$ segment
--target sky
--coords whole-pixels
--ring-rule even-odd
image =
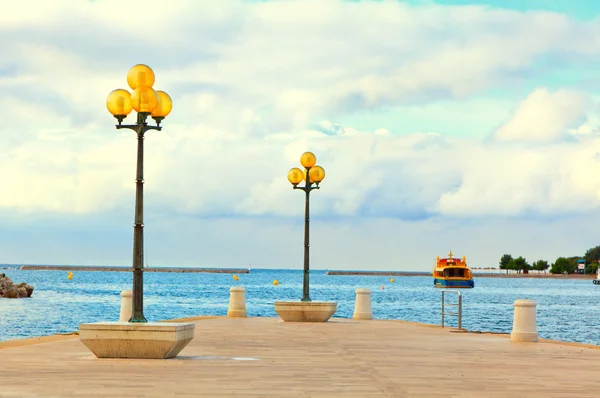
[[[327,174],[319,190],[311,193],[311,269],[430,270],[437,255],[466,256],[470,267],[495,267],[505,252],[532,261],[579,255],[600,243],[600,17],[600,2],[551,0],[449,1],[235,0],[174,0],[166,2],[107,0],[0,0],[0,183],[0,264],[131,265],[135,187],[136,136],[131,130],[117,130],[104,102],[112,89],[127,88],[126,72],[140,62],[154,68],[157,88],[171,94],[174,106],[160,132],[150,131],[145,137],[144,232],[148,266],[303,268],[304,196],[290,186],[286,176],[304,151],[312,151]]]

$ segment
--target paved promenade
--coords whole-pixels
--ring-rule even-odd
[[[60,336],[22,341],[0,343],[0,397],[252,397],[580,397],[600,397],[600,350],[582,345],[546,342],[532,343],[513,343],[505,336],[457,332],[432,326],[392,321],[359,321],[333,319],[326,323],[284,323],[277,318],[237,318],[214,317],[196,320],[196,337],[177,358],[166,360],[123,360],[95,358],[76,336]]]

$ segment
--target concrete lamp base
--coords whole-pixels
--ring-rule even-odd
[[[118,322],[97,322],[99,323],[79,324],[79,331],[80,340],[97,358],[126,358],[149,359],[165,359],[175,357],[194,337],[195,323],[166,323],[154,322],[140,323]]]
[[[337,310],[337,302],[275,302],[274,304],[275,310],[284,322],[327,322]]]

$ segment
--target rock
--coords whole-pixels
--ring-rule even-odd
[[[17,285],[17,289],[22,288],[24,288],[26,291],[26,296],[24,297],[31,297],[34,289],[31,285],[27,285],[29,284],[22,282],[24,283],[20,283]]]
[[[14,284],[11,278],[7,276],[3,273],[0,273],[0,297],[7,298],[24,298],[31,297],[33,292],[34,288],[26,283]]]

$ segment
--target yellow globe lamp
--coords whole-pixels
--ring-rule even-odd
[[[301,182],[303,180],[304,176],[302,170],[298,168],[293,168],[289,170],[288,174],[288,178],[289,182],[295,186]]]
[[[114,116],[121,121],[132,111],[131,94],[127,90],[121,89],[116,89],[111,92],[108,96],[106,100],[106,105],[109,112]]]
[[[127,81],[131,89],[134,90],[139,87],[145,87],[152,88],[155,81],[155,75],[152,69],[148,66],[144,64],[137,64],[131,68],[128,72],[127,77]]]
[[[150,114],[155,110],[159,103],[159,98],[156,92],[151,88],[141,86],[143,87],[137,87],[133,92],[131,96],[131,102],[133,109],[139,113],[143,113]]]
[[[316,163],[316,156],[311,152],[306,152],[301,155],[300,162],[302,166],[306,168],[310,168],[314,166]]]
[[[172,108],[172,101],[170,96],[165,92],[160,90],[155,92],[157,93],[159,99],[157,107],[151,112],[151,116],[156,119],[157,118],[163,118],[167,116],[171,112]]]
[[[314,166],[309,170],[309,174],[310,182],[320,183],[325,177],[325,173],[324,169],[320,166]]]

